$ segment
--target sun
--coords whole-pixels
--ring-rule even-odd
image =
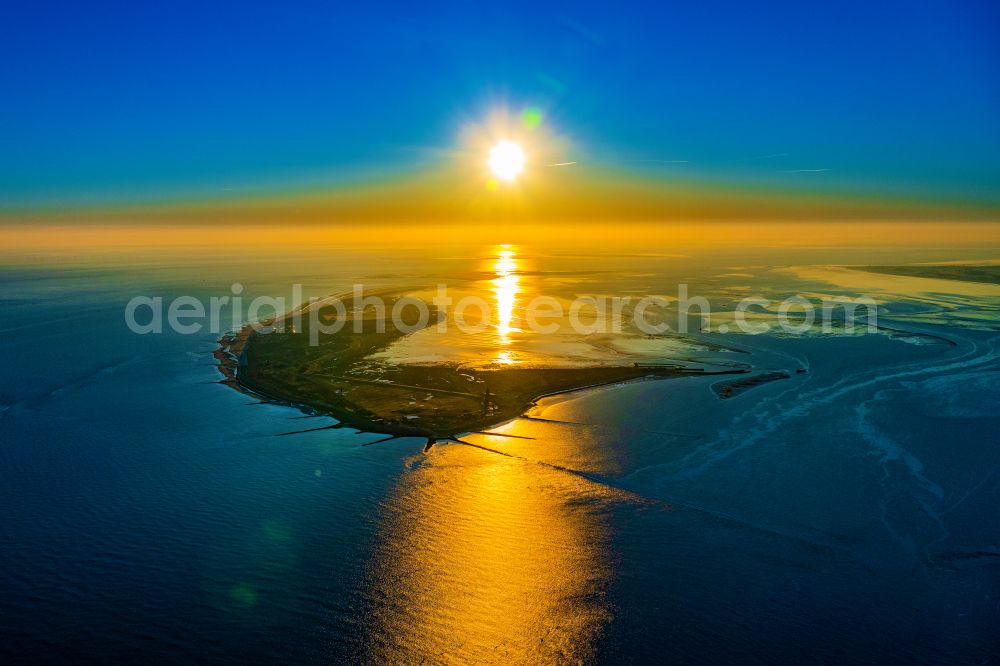
[[[502,140],[493,147],[490,151],[488,165],[494,175],[501,180],[511,182],[524,170],[525,162],[525,155],[521,146],[516,143],[506,140]]]

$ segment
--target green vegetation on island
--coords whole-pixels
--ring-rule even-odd
[[[218,354],[225,383],[268,399],[298,405],[315,412],[331,415],[344,425],[367,431],[403,436],[421,436],[433,441],[479,430],[522,414],[540,396],[646,377],[666,377],[699,372],[668,365],[597,365],[593,367],[539,368],[492,364],[473,368],[458,364],[402,365],[369,360],[371,355],[384,349],[420,324],[415,308],[403,308],[401,314],[406,333],[385,321],[373,306],[357,307],[353,296],[346,295],[339,298],[346,316],[344,325],[336,332],[311,335],[311,321],[328,327],[339,315],[330,298],[315,306],[320,310],[298,318],[294,327],[290,315],[285,317],[283,331],[246,327],[236,335],[224,337]],[[382,293],[387,311],[406,292]],[[437,324],[437,312],[431,307],[427,325]]]
[[[913,277],[993,284],[1000,284],[1000,264],[940,264],[936,265],[892,265],[851,267],[868,272]]]

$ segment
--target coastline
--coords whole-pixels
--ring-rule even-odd
[[[223,378],[219,382],[262,401],[295,407],[310,415],[329,415],[339,422],[321,429],[348,427],[389,436],[426,438],[429,443],[457,438],[466,433],[485,430],[525,414],[540,398],[633,381],[707,375],[742,375],[748,372],[746,368],[721,370],[689,369],[673,365],[656,366],[639,364],[557,369],[549,368],[506,368],[472,371],[447,365],[413,366],[396,370],[407,382],[349,376],[350,371],[313,377],[296,367],[275,367],[260,345],[274,333],[262,334],[257,328],[291,317],[294,310],[277,319],[245,326],[220,338],[214,354]],[[300,315],[311,306],[346,298],[349,294],[338,294],[296,309]],[[452,390],[442,388],[459,376],[469,383]],[[285,382],[286,375],[294,375],[295,383]],[[418,394],[427,394],[423,400],[417,401]],[[424,405],[433,401],[435,405],[429,409]]]

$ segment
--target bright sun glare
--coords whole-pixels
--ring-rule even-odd
[[[505,181],[512,181],[523,171],[525,163],[525,156],[521,147],[517,144],[503,139],[491,149],[489,157],[489,166],[494,175],[498,178]]]

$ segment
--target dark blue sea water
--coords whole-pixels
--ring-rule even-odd
[[[333,422],[255,400],[217,383],[214,334],[134,336],[123,324],[123,304],[136,293],[211,295],[248,273],[222,262],[193,266],[10,266],[1,271],[0,376],[0,657],[5,661],[184,662],[514,662],[689,663],[747,661],[987,663],[1000,659],[1000,390],[996,332],[944,329],[951,345],[915,345],[881,336],[828,339],[759,338],[749,343],[761,359],[808,365],[810,373],[721,402],[703,378],[638,383],[552,398],[534,410],[539,421],[516,421],[501,428],[532,440],[469,437],[484,449],[402,440],[364,447],[380,437],[342,429],[276,436]],[[278,289],[300,278],[322,294],[372,267],[339,266],[327,274],[256,268],[247,293]]]

